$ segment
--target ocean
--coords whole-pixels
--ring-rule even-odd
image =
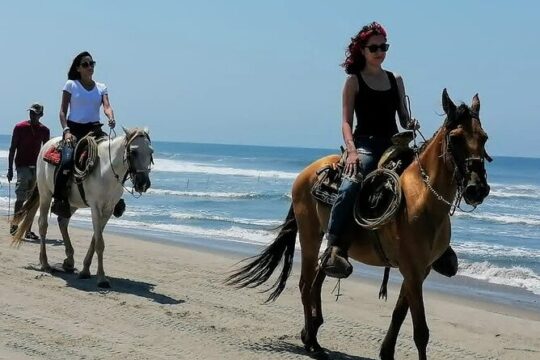
[[[127,210],[120,219],[112,218],[107,228],[143,236],[179,241],[186,239],[201,246],[216,246],[230,249],[242,245],[267,245],[275,236],[274,228],[281,224],[289,209],[291,185],[299,171],[315,159],[337,151],[330,149],[316,149],[164,142],[154,141],[155,163],[151,173],[152,188],[138,199],[125,193]],[[490,290],[481,293],[489,297],[499,296],[502,292],[509,303],[517,298],[537,306],[540,299],[540,195],[540,159],[508,157],[495,157],[493,163],[487,165],[488,179],[492,192],[481,206],[472,213],[456,212],[452,219],[452,245],[459,257],[459,280],[440,278],[437,286],[449,289],[460,287],[462,293],[478,292],[479,284]],[[7,171],[7,159],[10,137],[0,134],[0,208],[3,215],[7,215],[9,188],[5,175]],[[90,210],[82,209],[73,218],[74,225],[90,227]],[[11,205],[14,200],[14,182],[11,186]],[[382,270],[376,270],[375,274],[382,274]]]

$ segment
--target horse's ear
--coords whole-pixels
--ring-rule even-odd
[[[148,127],[144,127],[143,132],[144,130],[144,134],[145,132],[148,136],[149,135],[149,131]]]
[[[456,107],[452,100],[450,98],[447,92],[446,87],[443,91],[442,96],[442,103],[444,111],[447,115],[447,118],[445,122],[445,126],[447,127],[451,127],[455,119]]]
[[[129,136],[130,132],[130,131],[123,126],[122,127],[122,128],[126,136]]]
[[[480,100],[478,94],[475,94],[472,100],[471,110],[477,114],[479,114],[480,110]]]

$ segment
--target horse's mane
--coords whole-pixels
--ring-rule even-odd
[[[456,109],[456,115],[455,113],[456,121],[459,124],[465,116],[469,116],[470,117],[472,116],[472,112],[469,106],[464,103],[461,103]],[[421,144],[419,148],[419,152],[420,154],[425,151],[425,150],[442,128],[445,127],[447,121],[447,117],[442,126],[436,130],[432,137],[428,139]]]

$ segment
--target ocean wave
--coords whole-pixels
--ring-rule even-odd
[[[268,170],[248,169],[216,166],[198,163],[167,159],[157,158],[152,171],[187,173],[200,173],[216,175],[239,176],[261,178],[284,179],[296,179],[297,173],[273,170]]]
[[[491,189],[489,197],[498,198],[505,198],[503,199],[512,198],[537,199],[540,199],[540,187],[530,184],[525,184],[511,185],[495,183],[491,185]]]
[[[458,254],[458,256],[462,254],[481,257],[496,258],[518,258],[521,260],[533,260],[540,259],[540,251],[538,250],[520,247],[512,247],[501,245],[497,245],[478,242],[460,242],[456,241],[452,243],[452,247]]]
[[[211,229],[195,226],[175,224],[159,223],[148,223],[144,222],[111,218],[108,224],[132,230],[136,229],[139,230],[147,229],[152,231],[165,232],[180,235],[206,238],[210,238],[214,240],[224,239],[225,240],[245,243],[266,245],[275,239],[275,234],[273,231],[248,229],[237,226],[232,226],[226,229]],[[75,214],[72,219],[84,222],[89,222],[92,220],[87,216],[82,216]]]
[[[0,158],[8,158],[9,155],[9,151],[4,150],[0,150]]]
[[[236,218],[230,218],[223,216],[215,215],[204,213],[188,213],[176,212],[169,215],[173,218],[183,220],[205,220],[219,222],[238,224],[245,225],[253,225],[269,227],[275,227],[280,225],[281,221],[276,220],[262,219]]]
[[[462,218],[469,218],[488,222],[498,224],[516,224],[532,226],[540,226],[540,216],[534,215],[523,216],[517,215],[506,214],[484,213],[469,213],[457,212],[453,215]]]
[[[469,277],[476,279],[487,281],[491,283],[504,285],[522,288],[530,291],[537,295],[540,295],[540,276],[532,270],[528,268],[517,266],[513,266],[509,268],[496,266],[488,262],[473,262],[473,263],[462,261],[459,267],[458,275]]]
[[[276,198],[289,198],[287,194],[267,193],[245,192],[216,192],[208,191],[210,192],[198,191],[184,191],[164,189],[154,189],[150,188],[147,193],[159,195],[170,195],[182,197],[190,197],[213,198],[238,199]]]

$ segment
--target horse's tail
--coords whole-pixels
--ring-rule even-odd
[[[27,231],[29,231],[39,206],[39,192],[36,184],[30,197],[26,200],[21,208],[18,212],[14,214],[12,221],[12,225],[18,225],[17,230],[13,236],[13,244],[18,245],[22,242]]]
[[[259,255],[245,260],[253,259],[250,263],[244,266],[235,272],[226,279],[226,284],[241,288],[247,287],[252,288],[256,287],[264,283],[268,280],[280,263],[282,258],[285,258],[280,276],[276,281],[266,292],[273,289],[266,302],[275,301],[284,289],[292,268],[296,238],[298,228],[292,204],[284,222],[280,227],[280,231],[276,239]]]

